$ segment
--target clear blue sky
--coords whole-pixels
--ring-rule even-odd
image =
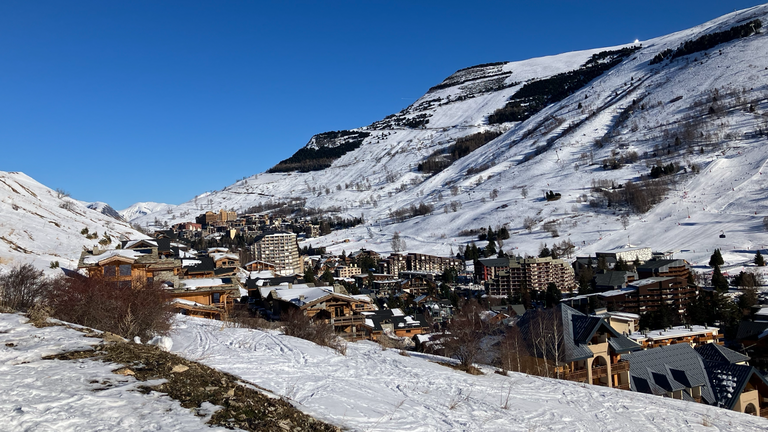
[[[518,60],[570,51],[623,44],[685,29],[732,11],[761,4],[757,1],[721,0],[620,2],[616,1],[304,1],[300,2],[212,1],[3,1],[0,9],[0,170],[24,172],[49,187],[68,190],[75,199],[107,202],[118,210],[142,200],[179,204],[201,193],[222,188],[241,178],[264,171],[302,147],[314,133],[364,126],[404,108],[457,69],[481,63]]]

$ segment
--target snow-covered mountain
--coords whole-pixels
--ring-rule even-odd
[[[174,207],[173,205],[151,202],[140,202],[132,205],[125,209],[118,211],[119,215],[126,220],[133,222],[149,214],[161,212]]]
[[[91,203],[82,203],[88,208],[97,211],[107,216],[120,220],[124,221],[124,218],[120,214],[120,213],[113,208],[108,204],[103,202],[98,201]]]
[[[398,231],[410,250],[443,255],[474,239],[461,230],[506,225],[513,236],[503,244],[503,250],[535,254],[542,244],[570,239],[581,253],[609,249],[629,243],[682,252],[677,255],[695,262],[706,260],[714,247],[720,247],[732,263],[745,259],[757,248],[768,248],[763,221],[768,203],[765,195],[768,116],[768,40],[761,24],[768,24],[768,4],[726,15],[691,29],[635,44],[575,52],[523,61],[482,65],[457,71],[403,111],[359,129],[315,135],[306,146],[271,170],[176,206],[164,207],[131,220],[143,225],[190,220],[205,210],[222,208],[244,210],[257,204],[299,198],[306,200],[305,206],[336,211],[343,215],[364,216],[367,224],[311,241],[314,246],[325,245],[338,252],[362,247],[387,252],[392,234]],[[644,194],[634,195],[632,187],[645,179],[653,166],[675,164],[674,173],[662,176],[663,187],[643,188]],[[477,142],[481,133],[501,135],[465,156],[456,159],[457,140],[472,136]],[[396,222],[390,212],[422,204],[432,206],[432,213]],[[441,166],[437,173],[419,171],[419,165]],[[562,194],[559,200],[544,200],[547,190]],[[629,189],[634,210],[624,202]]]
[[[20,172],[0,172],[0,269],[22,263],[30,263],[39,268],[48,269],[51,263],[58,262],[61,267],[74,269],[84,246],[90,248],[94,245],[113,246],[123,238],[146,238],[146,236],[132,229],[129,224],[87,207],[82,203],[69,197],[65,192],[52,190]]]

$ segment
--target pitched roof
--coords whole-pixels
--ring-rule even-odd
[[[756,338],[768,329],[768,322],[758,322],[746,321],[742,320],[739,324],[736,339],[738,340],[750,338]]]
[[[633,352],[626,354],[622,357],[630,362],[631,390],[651,394],[660,394],[689,387],[701,386],[702,398],[710,404],[714,402],[715,398],[710,386],[708,377],[703,361],[696,351],[687,344],[676,344],[646,350]]]
[[[610,346],[615,350],[622,353],[638,349],[641,347],[618,333],[602,318],[595,316],[588,316],[564,304],[560,304],[555,310],[531,310],[526,312],[517,324],[529,345],[532,339],[531,335],[535,330],[536,325],[533,321],[541,314],[558,314],[562,324],[562,346],[557,347],[563,357],[562,361],[569,362],[591,358],[595,355],[589,347],[589,342],[597,331],[601,330],[610,334],[609,341]],[[543,319],[550,319],[549,316]]]
[[[743,362],[750,360],[750,357],[714,343],[706,343],[708,344],[699,345],[695,347],[696,352],[705,360],[718,363],[724,363],[733,364]]]
[[[401,329],[418,328],[428,328],[429,326],[423,315],[419,314],[405,316],[400,309],[386,309],[382,310],[361,312],[365,317],[365,325],[373,329],[373,331],[383,331],[382,324],[392,324],[395,330]]]
[[[768,384],[765,379],[754,367],[742,365],[706,361],[704,362],[715,398],[715,405],[728,409],[733,409],[733,407],[738,400],[748,381],[755,375],[766,385]]]

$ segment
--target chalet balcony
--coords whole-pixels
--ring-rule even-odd
[[[365,316],[361,315],[352,315],[348,316],[334,317],[329,321],[335,326],[361,325],[365,324]]]
[[[587,379],[588,375],[587,369],[583,369],[581,370],[575,371],[568,373],[565,374],[563,378],[566,380],[574,381],[579,382],[588,380]]]
[[[586,381],[588,377],[588,371],[586,368],[581,370],[573,371],[564,375],[562,379],[579,382]],[[611,364],[611,374],[614,375],[623,372],[629,371],[629,361],[620,361],[620,362]],[[606,377],[608,374],[608,366],[598,366],[592,368],[592,379]],[[619,386],[619,388],[625,388],[620,386]],[[628,390],[628,383],[627,388]]]
[[[760,414],[759,412],[760,417],[767,418],[768,418],[768,407],[764,407],[760,409]]]

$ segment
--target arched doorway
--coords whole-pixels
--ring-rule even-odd
[[[744,413],[757,416],[757,410],[754,404],[753,403],[749,403],[745,408]]]
[[[592,384],[595,385],[609,386],[609,380],[610,378],[608,368],[608,363],[606,359],[602,356],[596,356],[592,362]]]

